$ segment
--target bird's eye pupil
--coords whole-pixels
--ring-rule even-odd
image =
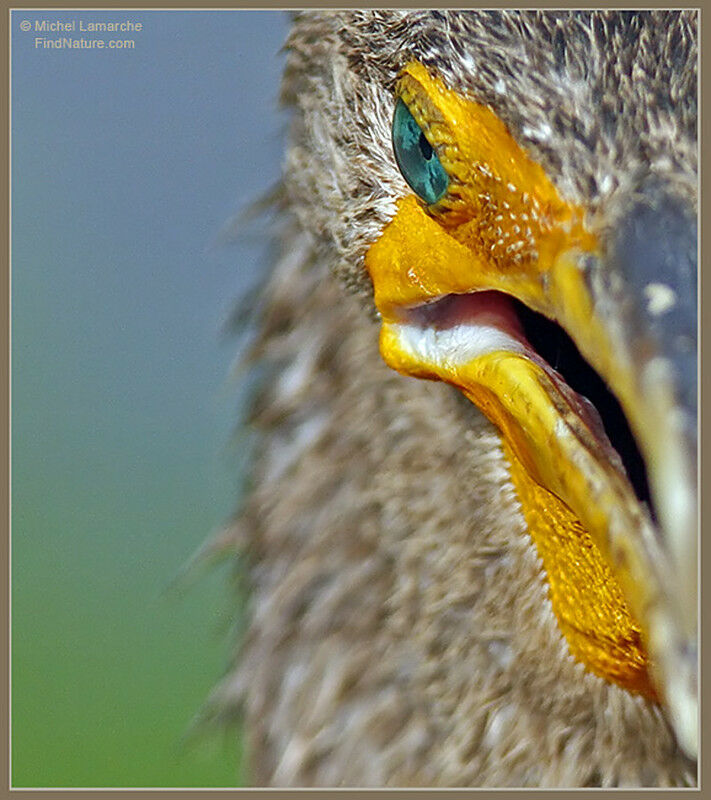
[[[398,166],[404,178],[417,195],[428,204],[434,204],[443,197],[449,187],[449,178],[434,149],[403,100],[399,98],[394,113],[392,131],[393,148]]]
[[[431,159],[433,152],[432,146],[430,144],[423,133],[421,133],[419,139],[419,144],[420,150],[424,158],[429,161]]]

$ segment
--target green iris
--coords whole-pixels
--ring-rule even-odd
[[[404,178],[417,195],[428,204],[436,203],[445,193],[449,184],[449,178],[433,148],[402,99],[399,99],[395,109],[392,128],[392,137],[395,156],[399,168]]]

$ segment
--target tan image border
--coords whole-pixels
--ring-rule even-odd
[[[265,798],[285,798],[291,796],[346,799],[383,797],[392,800],[430,798],[435,794],[458,800],[470,797],[523,797],[531,794],[554,793],[556,798],[590,796],[601,791],[612,797],[666,798],[699,793],[703,785],[704,765],[708,763],[711,741],[710,710],[702,700],[708,693],[708,677],[702,666],[710,664],[707,628],[711,613],[707,607],[710,597],[703,590],[703,581],[699,581],[701,592],[701,667],[702,726],[699,788],[683,790],[557,790],[547,789],[515,790],[313,790],[223,789],[93,790],[51,789],[53,790],[9,789],[9,621],[10,419],[10,222],[3,227],[4,261],[0,282],[3,316],[0,368],[6,389],[1,402],[5,421],[0,437],[5,455],[0,480],[0,502],[7,522],[0,552],[0,562],[6,590],[0,594],[0,615],[4,628],[0,649],[3,678],[0,710],[0,761],[3,776],[0,780],[0,797],[10,794],[31,800],[42,798],[61,792],[62,796],[83,798],[128,795],[148,798],[165,791],[185,796],[204,797],[206,793],[230,791],[240,796]],[[10,11],[18,10],[94,9],[98,10],[145,9],[185,10],[229,9],[350,8],[418,7],[447,8],[481,7],[472,4],[396,2],[385,3],[365,2],[359,4],[312,2],[297,6],[289,6],[279,2],[238,3],[213,0],[203,8],[178,0],[168,3],[157,1],[146,3],[128,2],[109,4],[83,2],[3,3],[2,24],[3,58],[1,64],[3,85],[7,87],[2,104],[2,142],[6,156],[2,165],[2,176],[9,189],[9,93]],[[707,334],[702,323],[700,333],[700,395],[701,553],[701,575],[711,573],[709,549],[702,544],[709,535],[703,477],[706,453],[711,449],[711,430],[704,430],[703,422],[711,395],[711,374],[704,369]],[[709,76],[709,35],[705,25],[706,12],[702,7],[700,31],[700,143],[711,141],[711,120],[705,109],[711,102],[711,80]],[[487,8],[699,8],[698,4],[626,4],[603,2],[591,6],[567,2],[545,4],[492,2],[481,4]],[[702,145],[700,223],[704,197],[711,197],[711,165]],[[711,292],[701,279],[700,312],[706,306],[711,307]],[[705,265],[711,258],[711,247],[701,252],[700,275],[711,269]],[[9,190],[3,196],[4,219],[9,221]]]

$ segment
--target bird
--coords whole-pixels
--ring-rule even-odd
[[[261,370],[248,422],[258,437],[244,500],[227,538],[248,591],[247,621],[230,668],[214,696],[224,715],[242,718],[250,783],[267,786],[451,787],[694,786],[697,780],[697,75],[696,11],[372,10],[298,11],[288,36],[281,100],[292,116],[277,205],[276,253],[253,311],[256,331],[250,358]]]

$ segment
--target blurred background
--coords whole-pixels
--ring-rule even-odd
[[[244,387],[227,377],[238,346],[223,330],[236,299],[252,286],[267,263],[267,247],[257,234],[226,245],[220,232],[231,217],[271,187],[279,175],[285,120],[276,105],[288,17],[284,13],[264,11],[124,11],[12,12],[12,786],[231,786],[244,780],[238,733],[188,735],[191,722],[227,665],[233,620],[228,567],[215,568],[176,590],[175,581],[189,557],[228,517],[238,502],[240,461],[246,451],[233,435]],[[22,31],[24,21],[142,22],[141,32],[88,34]],[[134,39],[135,49],[76,50],[35,48],[35,37],[56,37]]]

